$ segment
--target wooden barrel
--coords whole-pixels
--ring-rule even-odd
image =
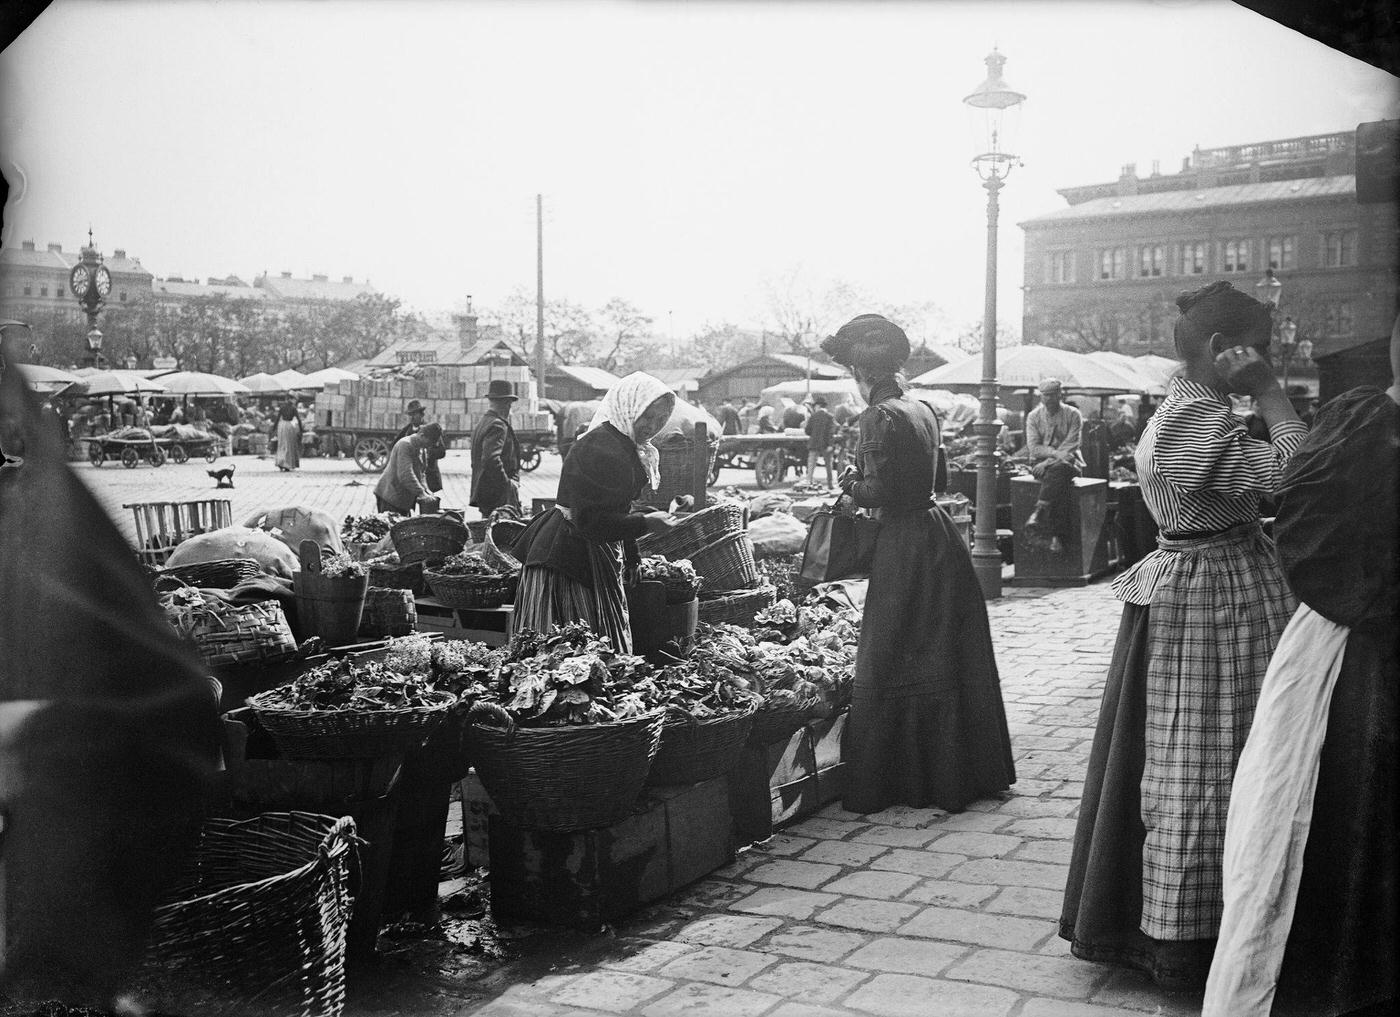
[[[298,637],[303,639],[313,636],[320,636],[328,646],[346,645],[355,642],[361,621],[369,580],[368,575],[327,577],[321,573],[320,548],[313,540],[303,540],[300,550],[302,569],[293,577],[298,620]]]

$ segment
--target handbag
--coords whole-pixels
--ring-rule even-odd
[[[868,575],[872,565],[879,524],[875,519],[842,508],[842,501],[849,496],[843,494],[831,507],[819,509],[811,518],[804,548],[801,572],[802,578],[817,583]]]

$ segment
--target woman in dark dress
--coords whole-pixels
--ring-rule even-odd
[[[654,377],[638,372],[624,378],[610,390],[589,429],[573,443],[562,469],[555,507],[534,518],[512,549],[524,565],[516,598],[514,626],[543,631],[556,624],[585,621],[595,633],[608,637],[619,652],[631,652],[631,634],[623,582],[624,569],[634,568],[640,560],[635,541],[645,534],[662,532],[674,524],[668,512],[633,511],[633,503],[646,486],[659,487],[659,452],[650,441],[666,424],[674,407],[675,395]]]
[[[1285,470],[1279,489],[1275,532],[1280,562],[1301,605],[1283,635],[1269,669],[1233,789],[1225,846],[1225,914],[1205,998],[1204,1017],[1260,1017],[1291,1012],[1316,1016],[1392,1013],[1397,990],[1397,891],[1400,887],[1397,799],[1397,688],[1400,684],[1400,512],[1400,328],[1392,336],[1392,368],[1397,381],[1388,392],[1358,387],[1329,402],[1316,416],[1313,429]]]
[[[986,609],[965,542],[949,517],[933,504],[935,457],[940,442],[937,419],[925,404],[905,398],[899,374],[910,353],[909,341],[899,326],[878,315],[861,315],[822,343],[834,360],[851,369],[868,407],[859,418],[858,462],[843,475],[842,488],[861,507],[873,509],[880,525],[869,583],[857,659],[854,694],[842,750],[848,779],[844,808],[867,815],[897,804],[960,811],[973,801],[1008,788],[1016,778]]]

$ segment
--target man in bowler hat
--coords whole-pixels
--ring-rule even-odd
[[[443,489],[438,462],[445,457],[446,449],[445,441],[439,441],[426,449],[426,480],[428,489],[435,494]],[[424,424],[425,408],[417,399],[410,401],[404,410],[410,421],[402,427],[395,437],[394,442],[418,432]]]
[[[471,456],[472,478],[469,504],[479,509],[483,518],[499,507],[509,505],[519,509],[519,461],[516,437],[509,420],[510,407],[517,399],[509,380],[495,379],[490,382],[487,397],[491,407],[477,423],[473,431]]]

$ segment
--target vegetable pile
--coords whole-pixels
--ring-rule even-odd
[[[334,711],[366,711],[409,708],[439,705],[432,695],[435,690],[427,674],[394,672],[383,662],[360,662],[343,659],[313,667],[288,684],[259,695],[258,706],[268,709]]]
[[[463,551],[449,557],[432,569],[436,573],[457,576],[476,576],[494,578],[502,575],[501,570],[491,564],[478,552]]]
[[[669,560],[662,556],[643,557],[639,565],[639,580],[659,582],[671,589],[688,592],[691,598],[699,591],[702,579],[688,559]]]
[[[386,512],[377,514],[356,517],[347,514],[342,524],[341,531],[342,540],[347,543],[376,543],[388,535],[394,521],[392,516]]]
[[[362,562],[353,559],[343,551],[322,557],[321,568],[321,574],[327,578],[356,578],[363,577],[367,574],[365,566]]]

